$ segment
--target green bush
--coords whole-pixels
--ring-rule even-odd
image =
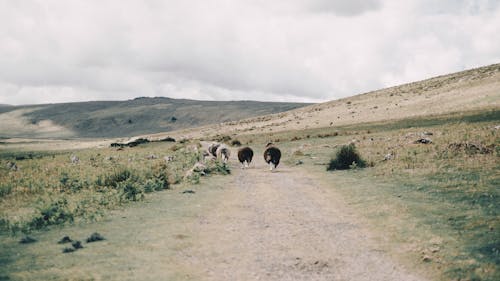
[[[39,229],[46,226],[51,225],[55,225],[64,223],[68,221],[73,222],[74,218],[73,214],[68,208],[68,203],[66,199],[61,199],[39,208],[39,214],[32,219],[28,224],[29,229]]]
[[[104,182],[104,186],[108,186],[117,188],[119,184],[128,180],[128,179],[133,177],[133,175],[131,171],[127,169],[123,169],[105,177]]]
[[[166,189],[168,189],[168,182],[167,182],[164,180],[157,178],[153,178],[151,179],[147,179],[144,184],[144,190],[146,193],[150,193],[156,191],[160,191]]]
[[[326,171],[337,170],[344,170],[352,168],[362,168],[366,167],[366,162],[361,158],[356,149],[354,143],[349,145],[344,145],[337,151],[334,159],[331,159]]]
[[[126,182],[122,182],[118,183],[117,189],[121,190],[122,194],[121,192],[120,199],[123,201],[136,201],[140,200],[144,198],[144,194],[143,193],[144,191],[142,186],[138,183],[134,181],[124,181]]]
[[[1,183],[0,186],[0,198],[8,195],[12,192],[12,188],[13,189],[11,184],[3,183]]]

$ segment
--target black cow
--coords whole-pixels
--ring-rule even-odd
[[[271,143],[268,143],[264,152],[264,158],[266,162],[270,165],[270,169],[271,171],[277,167],[280,161],[281,155],[281,151]]]
[[[252,160],[253,156],[253,150],[249,147],[243,147],[238,150],[238,159],[241,164],[242,164],[242,168],[248,167]]]

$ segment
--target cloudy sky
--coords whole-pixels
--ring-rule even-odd
[[[321,102],[447,73],[500,62],[500,0],[344,0],[210,0],[142,0],[138,1],[46,0],[0,0],[0,104],[22,104],[98,100],[122,100],[142,96],[159,96],[211,100],[244,100]]]

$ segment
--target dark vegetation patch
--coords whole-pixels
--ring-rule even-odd
[[[64,244],[73,242],[73,241],[69,236],[65,236],[59,240],[58,243],[59,244]]]
[[[89,243],[105,240],[105,238],[100,234],[96,232],[92,234],[91,235],[91,236],[86,239],[86,242]]]
[[[231,145],[234,146],[238,147],[242,145],[242,144],[239,140],[235,139],[231,141]]]
[[[366,167],[366,163],[360,156],[354,144],[345,145],[341,146],[339,150],[336,153],[335,157],[332,159],[330,161],[327,168],[327,171],[338,170],[345,170],[353,168],[362,168]]]
[[[29,244],[37,242],[38,241],[34,238],[30,236],[25,236],[18,242],[21,244]]]

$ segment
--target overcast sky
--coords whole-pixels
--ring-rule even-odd
[[[26,104],[96,100],[123,100],[141,96],[158,96],[210,100],[248,100],[321,102],[466,69],[500,62],[500,0],[402,0],[275,0],[218,0],[140,1],[0,0],[0,104]]]

